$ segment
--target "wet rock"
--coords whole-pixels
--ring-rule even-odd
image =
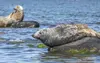
[[[12,23],[13,24],[9,27],[19,28],[32,27],[32,28],[39,27],[40,26],[38,22],[34,21],[22,21],[24,22],[20,22]]]
[[[38,39],[42,41],[43,43],[49,47],[49,51],[56,51],[65,52],[71,49],[78,49],[76,50],[84,49],[84,48],[89,50],[93,48],[96,48],[96,50],[100,49],[100,33],[97,32],[92,29],[88,28],[88,26],[83,24],[62,24],[55,27],[51,28],[42,29],[38,31],[34,34],[32,35],[33,37]]]

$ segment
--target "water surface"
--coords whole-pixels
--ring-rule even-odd
[[[42,28],[52,27],[54,24],[54,26],[58,24],[66,23],[82,23],[86,24],[91,28],[99,32],[100,32],[100,0],[0,0],[0,16],[5,16],[12,12],[13,8],[17,5],[22,5],[24,7],[25,17],[24,19],[25,21],[30,20],[36,21],[40,23],[41,27],[39,28],[0,28],[0,32],[4,32],[4,34],[1,34],[0,37],[0,63],[100,63],[100,56],[98,55],[80,56],[72,56],[68,55],[58,54],[49,53],[47,49],[48,48],[37,48],[37,44],[41,43],[40,41],[33,38],[30,36],[38,30]],[[29,47],[30,44],[34,45],[32,46],[34,47]]]

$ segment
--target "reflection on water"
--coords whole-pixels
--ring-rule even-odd
[[[61,54],[49,53],[47,49],[48,48],[39,48],[38,49],[37,44],[42,43],[38,40],[31,37],[33,36],[30,36],[38,30],[42,28],[52,27],[58,24],[65,23],[83,23],[88,24],[90,28],[92,28],[97,31],[100,32],[100,24],[96,22],[100,22],[100,0],[23,0],[0,0],[0,16],[5,16],[9,14],[13,9],[15,5],[22,5],[24,8],[25,15],[25,19],[23,20],[34,20],[40,23],[41,25],[41,27],[39,28],[0,28],[0,63],[99,63],[100,61],[100,57],[99,55],[95,55],[83,56],[84,55],[78,56],[73,56]],[[33,47],[29,47],[30,44],[34,46]]]

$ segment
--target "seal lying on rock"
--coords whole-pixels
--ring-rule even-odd
[[[11,27],[18,28],[22,28],[29,27],[33,28],[31,27],[35,28],[33,27],[39,27],[40,26],[38,22],[34,21],[22,21],[24,22],[20,22],[12,23]]]
[[[3,16],[0,17],[0,27],[6,27],[11,25],[12,23],[17,22],[23,21],[24,15],[24,14],[22,6],[18,5],[13,9],[16,10],[9,15],[5,17]]]
[[[23,21],[24,17],[24,11],[22,6],[18,5],[14,8],[15,11],[11,13],[8,17],[9,18],[15,19],[16,22],[20,22]]]
[[[43,43],[49,47],[49,48],[51,52],[53,48],[55,50],[58,51],[65,51],[71,49],[81,49],[85,48],[90,49],[94,47],[98,49],[100,49],[100,34],[97,32],[87,27],[89,26],[82,24],[62,24],[55,27],[51,28],[42,29],[38,31],[34,34],[32,35],[33,37],[38,39],[42,41]]]
[[[10,19],[6,17],[0,17],[0,27],[7,27],[11,25],[15,20],[10,18]]]

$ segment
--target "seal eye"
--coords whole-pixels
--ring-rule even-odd
[[[40,31],[39,34],[42,34]]]

